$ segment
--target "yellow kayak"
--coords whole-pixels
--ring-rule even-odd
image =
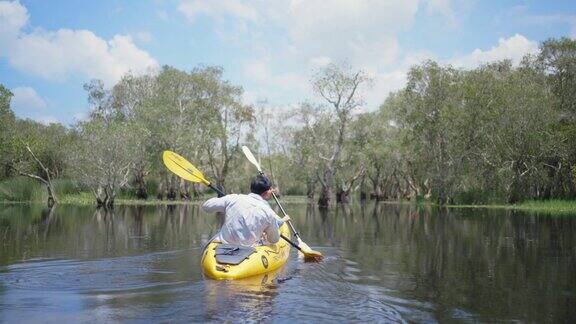
[[[224,279],[237,279],[250,277],[274,271],[284,265],[288,259],[291,245],[281,238],[279,242],[273,245],[258,246],[253,248],[247,247],[233,246],[214,241],[208,244],[203,253],[202,262],[202,266],[204,274],[211,278],[219,280]],[[288,226],[285,222],[278,231],[286,237],[291,238]]]

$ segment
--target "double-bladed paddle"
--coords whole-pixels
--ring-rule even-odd
[[[191,182],[204,184],[223,196],[226,194],[223,191],[216,187],[209,181],[205,177],[201,171],[199,170],[187,160],[183,157],[174,152],[168,150],[163,152],[163,161],[165,165],[169,170],[183,179]],[[283,235],[280,236],[291,245],[303,253],[306,258],[315,258],[318,256],[311,255],[303,249],[301,245],[300,246]],[[289,220],[288,223],[294,232],[293,228]]]

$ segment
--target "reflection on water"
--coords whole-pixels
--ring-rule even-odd
[[[200,271],[201,246],[218,230],[222,220],[200,212],[197,205],[171,206],[119,207],[113,211],[96,210],[88,207],[60,206],[53,210],[23,205],[0,205],[0,322],[31,321],[43,322],[152,320],[157,321],[288,321],[299,320],[331,322],[336,321],[514,321],[571,321],[576,317],[576,249],[576,218],[526,214],[512,211],[464,209],[443,210],[405,205],[375,204],[343,206],[327,212],[302,204],[286,205],[296,225],[307,242],[326,256],[322,263],[304,263],[293,253],[289,263],[275,273],[238,281],[216,281],[204,279]]]

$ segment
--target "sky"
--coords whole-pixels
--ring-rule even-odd
[[[100,79],[110,88],[126,73],[152,73],[164,64],[188,71],[199,66],[216,65],[224,67],[225,78],[244,88],[243,101],[247,104],[255,104],[265,99],[270,110],[288,109],[304,101],[317,99],[311,89],[310,81],[315,71],[330,63],[347,63],[355,69],[363,69],[373,80],[372,85],[363,89],[366,104],[360,110],[371,111],[376,110],[390,92],[403,88],[409,67],[429,59],[468,70],[488,61],[509,59],[517,63],[524,55],[537,52],[539,44],[548,38],[568,37],[576,39],[576,1],[439,0],[180,0],[119,1],[115,0],[86,1],[82,0],[36,0],[0,1],[0,83],[13,91],[12,107],[18,117],[33,119],[43,123],[59,122],[69,126],[86,117],[89,107],[83,85],[93,79]]]

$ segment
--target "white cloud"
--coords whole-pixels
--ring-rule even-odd
[[[333,61],[350,60],[353,65],[376,64],[381,66],[389,64],[398,58],[398,46],[396,34],[410,26],[417,10],[418,4],[417,0],[401,1],[378,1],[360,0],[356,1],[338,0],[334,1],[312,0],[294,1],[290,4],[289,9],[285,16],[280,18],[296,48],[306,57],[330,57]]]
[[[0,53],[7,56],[10,65],[21,71],[53,81],[62,81],[72,76],[101,79],[109,86],[116,82],[128,71],[138,73],[159,67],[157,61],[145,51],[138,48],[133,42],[131,36],[117,35],[107,41],[87,30],[78,30],[62,29],[55,31],[45,31],[38,29],[30,33],[22,32],[23,27],[27,24],[28,16],[26,8],[18,2],[1,2],[0,13],[0,30],[9,36],[0,38],[0,48],[6,48],[5,53]]]
[[[244,29],[245,37],[256,43],[262,35],[261,30],[268,30],[278,28],[285,31],[288,38],[288,44],[283,43],[280,50],[275,42],[274,48],[268,48],[272,52],[281,51],[288,61],[298,64],[309,64],[313,58],[329,57],[333,62],[347,60],[356,65],[362,65],[367,63],[384,65],[393,63],[400,53],[396,34],[406,29],[411,25],[418,8],[418,0],[389,0],[385,1],[363,0],[335,0],[331,1],[317,0],[304,0],[254,1],[250,2],[227,0],[218,1],[198,0],[183,0],[178,8],[193,23],[200,14],[216,19],[229,18],[226,25],[232,28],[221,34],[230,34],[242,32],[238,29]],[[256,25],[246,25],[251,22]],[[247,26],[257,27],[251,29]]]
[[[45,100],[39,96],[37,92],[33,88],[29,87],[18,87],[11,90],[14,95],[11,102],[11,107],[17,112],[32,111],[43,110],[47,108],[47,104]]]
[[[366,110],[373,110],[380,106],[386,98],[391,92],[400,90],[405,86],[407,78],[407,74],[411,66],[421,63],[426,60],[431,59],[438,60],[432,53],[425,51],[419,51],[406,56],[393,68],[385,71],[369,71],[369,75],[373,78],[374,84],[372,88],[366,93]]]
[[[266,99],[278,100],[282,101],[292,96],[296,96],[305,94],[309,87],[309,83],[307,77],[299,73],[291,72],[279,72],[272,69],[270,63],[272,60],[268,58],[264,58],[257,60],[253,60],[245,63],[243,67],[243,73],[246,79],[255,84],[250,90],[245,92],[244,98],[244,102],[248,103]]]
[[[357,69],[363,69],[374,78],[374,87],[366,92],[366,109],[375,109],[391,91],[396,91],[405,85],[407,72],[412,65],[420,63],[426,59],[439,59],[429,52],[405,53],[399,43],[398,35],[412,26],[419,7],[424,7],[430,15],[441,15],[451,28],[458,24],[456,11],[452,0],[384,0],[380,1],[366,0],[332,0],[291,0],[236,2],[242,9],[232,10],[218,2],[197,0],[193,1],[184,0],[179,8],[192,23],[201,15],[217,19],[227,18],[226,26],[242,26],[247,29],[243,38],[249,39],[261,59],[244,62],[243,74],[256,84],[247,98],[281,98],[281,93],[290,93],[293,98],[303,99],[310,90],[309,75],[312,69],[320,68],[332,62],[348,62]],[[515,35],[506,39],[500,39],[497,45],[487,50],[477,49],[469,54],[455,57],[449,60],[440,60],[461,67],[472,68],[484,62],[509,58],[518,63],[525,54],[537,52],[537,44],[520,35]],[[266,30],[283,30],[279,35],[288,39],[270,46],[267,41],[256,47],[261,40],[253,29]],[[458,4],[466,10],[467,4]],[[237,29],[224,32],[235,33]]]
[[[180,7],[189,6],[186,16],[192,21],[202,13],[217,19],[225,17],[247,22],[249,26],[267,30],[272,26],[286,32],[279,37],[287,37],[286,41],[272,47],[260,46],[257,51],[263,59],[246,61],[243,67],[244,76],[257,83],[257,89],[252,89],[251,97],[262,95],[273,100],[289,94],[298,101],[310,94],[309,77],[313,69],[320,68],[332,62],[348,62],[357,68],[361,68],[373,74],[377,83],[375,89],[380,90],[374,98],[397,88],[402,79],[398,74],[398,62],[402,53],[398,40],[397,34],[409,28],[412,23],[418,8],[418,0],[401,1],[397,0],[380,1],[364,0],[336,0],[328,2],[323,0],[281,0],[273,2],[265,1],[255,1],[250,3],[250,8],[257,13],[249,16],[231,13],[222,7],[216,14],[213,1],[208,9],[206,2],[196,1],[183,1]],[[251,40],[252,44],[259,43],[258,33],[249,31],[243,36]],[[373,100],[367,100],[372,105]]]
[[[514,64],[518,64],[526,54],[533,54],[538,52],[538,44],[519,34],[517,34],[506,39],[504,38],[500,38],[497,45],[488,50],[475,49],[472,53],[451,59],[450,61],[455,67],[474,68],[484,63],[506,59],[511,59]]]
[[[28,118],[46,125],[53,123],[58,123],[58,121],[54,116],[48,115],[47,116],[49,105],[46,100],[39,95],[32,87],[19,87],[11,89],[11,91],[14,95],[11,102],[11,106],[17,116],[21,118]]]
[[[26,25],[29,16],[26,8],[21,5],[18,1],[14,2],[8,2],[2,1],[0,4],[0,42],[7,42],[18,36],[19,30]],[[0,50],[3,48],[0,46]],[[1,50],[0,54],[2,54]]]

